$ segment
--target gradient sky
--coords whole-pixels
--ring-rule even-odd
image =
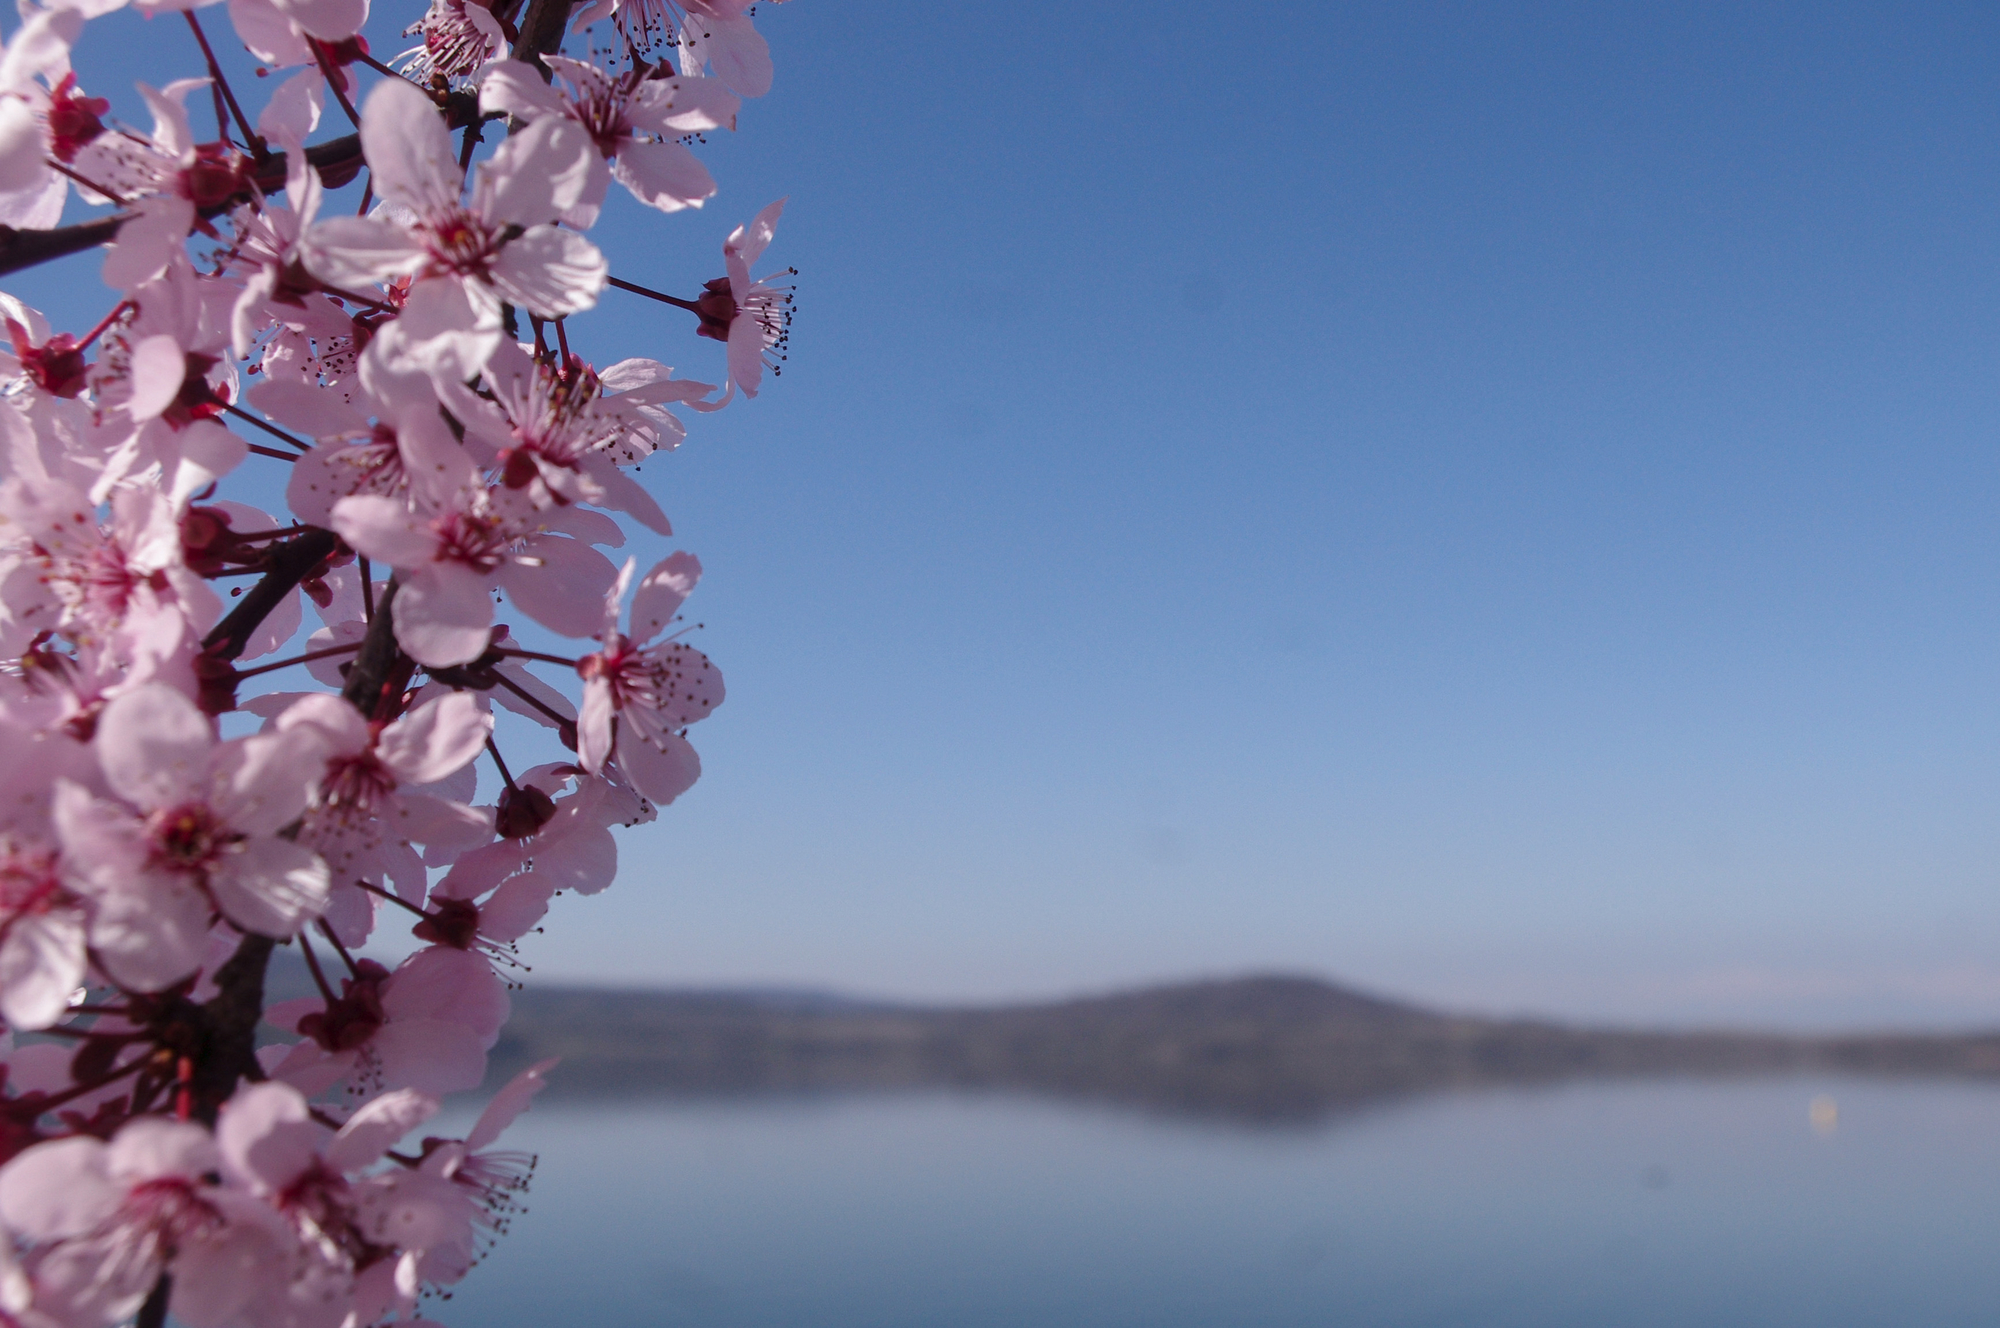
[[[758,14],[778,59],[778,87],[706,154],[724,192],[692,219],[614,208],[604,242],[619,275],[685,292],[719,271],[720,237],[774,196],[792,199],[769,260],[802,269],[790,368],[758,401],[698,420],[683,451],[644,472],[709,574],[690,610],[729,682],[729,702],[695,731],[706,775],[657,825],[625,836],[623,878],[599,899],[564,899],[527,955],[539,979],[812,985],[907,997],[1016,998],[1262,969],[1315,972],[1455,1007],[1681,1023],[2000,1023],[2000,581],[1996,532],[2000,11],[1985,6],[1203,5],[796,1]],[[721,356],[675,313],[613,291],[576,336],[602,360],[647,353],[713,378]],[[78,56],[158,80],[193,71],[185,30],[129,18]],[[106,304],[85,259],[7,286],[87,326]]]

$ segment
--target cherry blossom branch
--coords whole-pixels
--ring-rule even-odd
[[[251,636],[274,608],[296,589],[297,585],[341,546],[334,532],[304,526],[298,539],[271,549],[268,572],[203,639],[204,654],[220,662],[234,661],[246,648]]]
[[[258,444],[249,443],[245,445],[251,453],[291,463],[298,459],[296,455],[284,452]]]
[[[235,677],[238,681],[281,669],[336,656],[352,653],[360,648],[358,644],[350,643],[312,651],[287,659],[235,672]]]
[[[696,313],[700,315],[704,312],[698,303],[669,295],[611,276],[606,276],[606,283],[616,288]]]
[[[493,738],[489,735],[485,742],[486,749],[491,757],[506,787],[511,790],[517,787],[515,781]]]
[[[52,229],[21,229],[0,225],[0,275],[5,275],[109,243],[132,214],[123,213]],[[334,189],[354,179],[363,164],[359,134],[351,134],[306,148],[306,161],[320,171],[325,186]],[[284,188],[286,153],[271,153],[252,177],[260,190],[269,193]],[[216,216],[234,206],[234,201],[200,209],[203,218]]]
[[[506,657],[520,658],[558,665],[573,669],[577,666],[579,660],[513,647],[495,647],[496,653]]]
[[[545,81],[552,80],[552,72],[542,57],[556,51],[560,46],[572,9],[572,0],[531,0],[521,21],[518,38],[514,48],[514,58],[526,60],[535,66]]]
[[[323,972],[315,952],[309,941],[305,932],[301,931],[297,938],[304,958],[309,970],[325,1001],[331,1003],[337,999],[333,990]]]
[[[120,228],[128,218],[123,214],[46,230],[0,226],[0,275],[12,273],[108,243],[115,238]]]
[[[361,123],[360,118],[344,88],[345,78],[328,57],[325,44],[308,36],[307,42],[330,89],[349,120],[358,129]]]
[[[411,903],[399,896],[365,880],[357,880],[353,883],[363,891],[377,896],[387,902],[394,904],[427,921],[434,920],[438,915]]]
[[[322,934],[340,956],[348,969],[351,977],[360,977],[360,971],[358,965],[346,946],[326,921],[322,919],[316,924]]]
[[[372,719],[389,717],[390,702],[407,682],[415,666],[396,644],[393,625],[393,613],[397,582],[393,577],[385,587],[354,663],[348,673],[342,692],[343,697]]]
[[[263,138],[252,129],[235,95],[221,69],[197,17],[191,10],[184,10],[183,15],[201,48],[213,84],[225,102],[243,137],[245,144],[260,164],[269,157],[268,148]]]
[[[270,424],[262,419],[218,398],[215,400],[225,412],[289,444],[302,452],[309,452],[313,449],[311,445]]]
[[[265,976],[274,943],[273,938],[253,934],[245,935],[232,957],[214,972],[218,994],[198,1009],[199,1052],[189,1086],[193,1116],[212,1128],[222,1103],[234,1092],[240,1080],[261,1081],[265,1076],[255,1054],[255,1030],[262,1016]]]

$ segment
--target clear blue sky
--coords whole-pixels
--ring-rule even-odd
[[[705,153],[724,192],[693,220],[615,208],[605,242],[618,274],[692,293],[729,227],[781,193],[792,199],[769,259],[803,272],[790,369],[760,400],[693,423],[690,444],[644,474],[709,572],[690,610],[730,683],[729,703],[695,731],[707,774],[656,826],[625,837],[623,880],[597,900],[564,899],[529,955],[541,977],[661,983],[792,983],[916,997],[1020,997],[1259,968],[1317,972],[1464,1008],[1684,1022],[2000,1022],[2000,536],[2000,393],[2000,13],[1984,6],[1563,6],[796,3],[759,10],[779,64],[776,89]],[[714,377],[721,357],[675,314],[613,292],[578,335],[603,358],[641,352]],[[154,78],[189,72],[182,29],[129,23],[174,57]],[[40,273],[8,288],[56,306],[75,295]]]

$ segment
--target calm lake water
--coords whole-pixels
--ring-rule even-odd
[[[818,1328],[1140,1328],[1222,1325],[1804,1326],[2000,1324],[2000,1088],[1806,1078],[1592,1084],[1426,1097],[1311,1128],[1261,1129],[1178,1122],[1043,1101],[946,1095],[690,1105],[543,1103],[509,1137],[542,1155],[528,1215],[434,1317],[461,1328],[563,1324]]]

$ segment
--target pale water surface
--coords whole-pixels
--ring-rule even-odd
[[[1425,1097],[1314,1127],[1264,1129],[1182,1122],[1038,1100],[937,1096],[688,1104],[541,1104],[509,1139],[542,1154],[530,1206],[498,1253],[432,1314],[458,1328],[523,1328],[555,1324],[821,1328],[950,1328],[1244,1325],[1812,1326],[2000,1324],[2000,1089],[1978,1085],[1773,1079],[1599,1084]],[[1837,1127],[1815,1130],[1808,1116],[1815,1097],[1838,1103]]]

